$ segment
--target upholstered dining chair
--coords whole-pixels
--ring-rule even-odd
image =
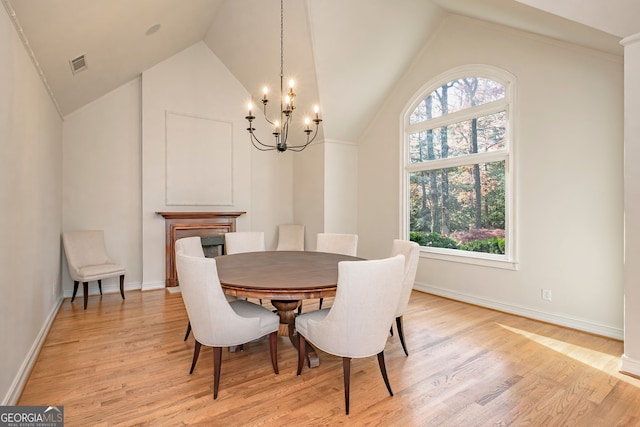
[[[264,307],[244,300],[237,300],[230,303],[226,300],[219,280],[215,259],[188,256],[177,249],[176,254],[176,266],[181,288],[181,293],[193,331],[195,340],[194,355],[190,371],[192,375],[202,345],[213,347],[214,378],[213,399],[217,398],[220,380],[222,348],[241,345],[269,334],[270,354],[274,373],[278,374],[277,355],[277,333],[279,325],[279,317]]]
[[[278,242],[276,247],[276,251],[304,251],[304,238],[305,228],[303,225],[292,224],[288,225],[278,225]]]
[[[265,246],[264,232],[229,232],[225,234],[225,246],[226,254],[232,254],[250,252],[259,252],[267,250]],[[262,304],[262,300],[258,301]]]
[[[119,277],[120,283],[120,292],[123,300],[125,299],[124,292],[124,283],[125,271],[124,267],[114,262],[107,253],[103,230],[65,231],[62,236],[70,276],[74,283],[74,288],[71,303],[75,298],[79,283],[83,283],[84,309],[87,309],[88,297],[88,282],[97,280],[100,292],[102,296],[102,279],[113,277]]]
[[[418,243],[406,240],[394,239],[390,256],[394,256],[400,254],[405,256],[404,274],[402,280],[402,288],[395,316],[397,332],[404,352],[408,356],[407,348],[404,336],[403,323],[403,316],[408,306],[417,270],[419,258],[419,247]]]
[[[352,256],[356,256],[357,252],[358,235],[354,234],[326,233],[317,233],[316,251],[319,252],[335,253]]]
[[[176,254],[179,251],[186,255],[195,257],[204,258],[205,256],[201,239],[198,235],[193,237],[189,237],[183,238],[176,240],[175,245],[175,250]],[[189,321],[187,328],[184,338],[185,342],[188,338],[191,331],[191,324]],[[225,297],[229,302],[237,300],[237,298],[233,296],[225,294]]]
[[[335,299],[331,308],[304,313],[296,317],[295,324],[299,339],[297,376],[301,374],[306,354],[306,340],[322,351],[330,354],[342,357],[344,377],[345,411],[349,415],[350,373],[351,359],[377,355],[379,366],[389,394],[393,396],[384,361],[384,349],[400,296],[402,279],[404,271],[404,255],[398,255],[391,258],[363,261],[343,261],[338,264],[338,284]]]
[[[225,249],[227,254],[232,254],[248,252],[254,252],[265,251],[265,245],[264,232],[230,232],[225,234]]]
[[[352,256],[356,256],[358,240],[358,235],[354,234],[326,233],[317,233],[316,251],[320,252],[334,253]],[[322,309],[323,302],[323,298],[319,298],[319,309]]]

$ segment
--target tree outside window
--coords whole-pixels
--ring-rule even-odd
[[[405,124],[405,162],[408,227],[409,238],[424,247],[500,255],[505,256],[509,243],[508,222],[509,149],[509,122],[511,101],[508,86],[494,79],[471,75],[446,81],[433,86],[413,104]]]

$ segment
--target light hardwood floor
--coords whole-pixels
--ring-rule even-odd
[[[286,338],[279,338],[279,376],[272,372],[267,339],[246,345],[244,352],[223,352],[222,374],[218,399],[212,399],[212,350],[204,347],[193,375],[188,375],[194,345],[193,336],[183,342],[187,319],[180,294],[169,294],[164,291],[129,292],[123,302],[118,294],[90,297],[87,310],[83,310],[81,302],[64,302],[56,318],[21,397],[18,405],[64,405],[66,426],[204,425],[213,426],[262,425],[505,426],[640,426],[640,380],[618,373],[623,343],[414,291],[405,320],[405,332],[410,355],[405,357],[396,333],[389,338],[385,353],[388,373],[395,397],[389,397],[375,358],[355,359],[352,364],[350,416],[345,416],[341,359],[320,352],[320,366],[296,376],[296,352]]]

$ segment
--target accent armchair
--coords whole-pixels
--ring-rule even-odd
[[[93,230],[89,231],[72,231],[64,232],[62,236],[70,276],[74,283],[72,303],[75,299],[79,283],[83,283],[84,309],[88,306],[88,282],[97,280],[101,296],[102,294],[102,279],[113,277],[119,277],[120,283],[120,292],[123,300],[125,299],[124,292],[124,283],[125,271],[124,267],[114,262],[107,254],[103,230]]]

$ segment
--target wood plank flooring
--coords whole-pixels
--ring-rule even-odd
[[[640,380],[618,373],[623,343],[414,291],[405,320],[405,332],[410,355],[405,357],[396,333],[390,337],[384,354],[394,397],[388,395],[375,358],[352,360],[350,415],[345,416],[341,359],[319,352],[320,366],[296,376],[296,352],[287,339],[279,338],[279,376],[272,373],[267,340],[246,344],[244,352],[223,352],[222,373],[218,400],[212,400],[212,349],[204,347],[193,375],[188,375],[194,345],[193,336],[183,342],[187,318],[180,294],[169,294],[164,291],[128,292],[123,302],[118,294],[90,297],[87,310],[83,310],[81,302],[63,302],[18,404],[23,405],[64,405],[66,426],[204,425],[208,426],[277,425],[325,426],[329,425],[432,426],[640,426]],[[305,303],[304,312],[317,306],[317,301]]]

